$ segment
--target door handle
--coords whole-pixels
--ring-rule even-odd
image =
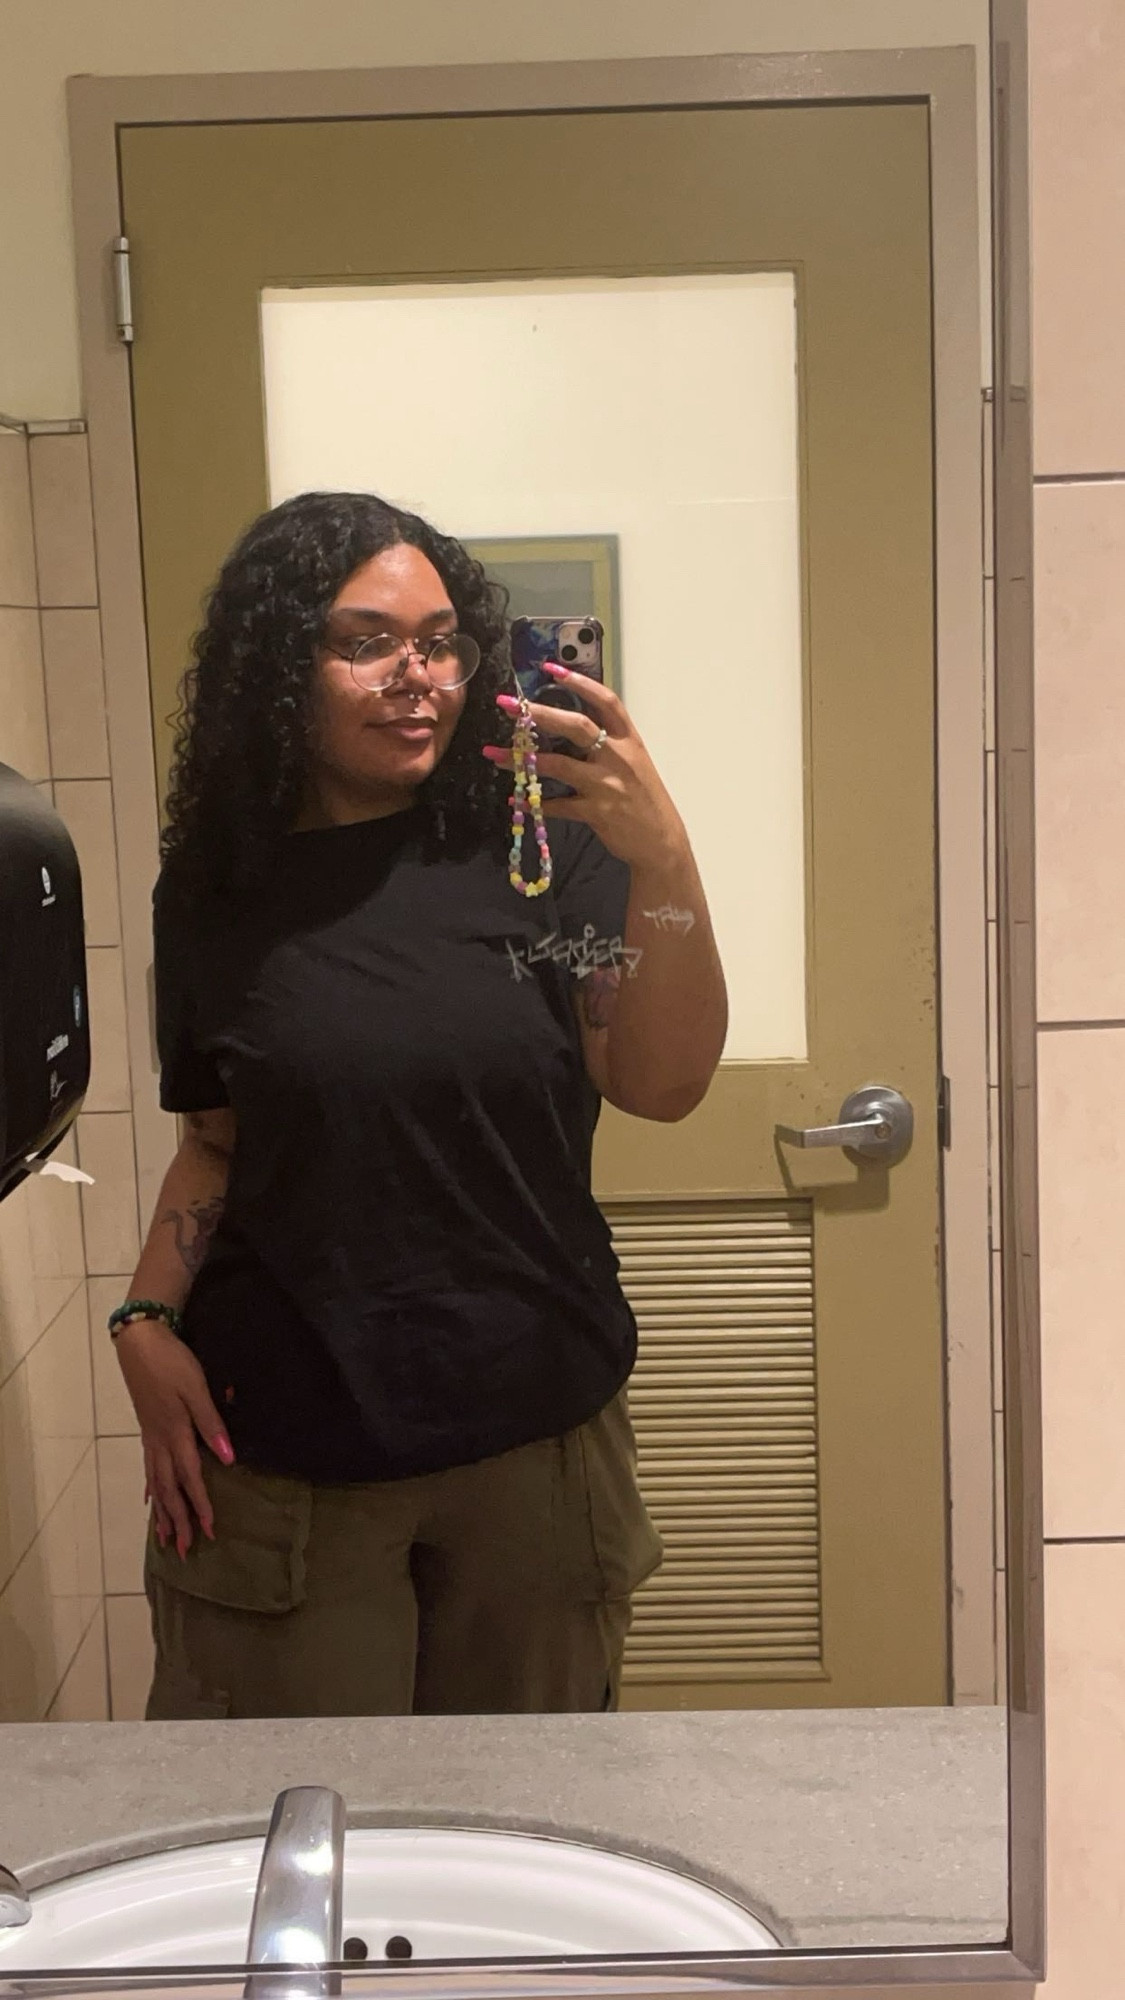
[[[850,1094],[842,1105],[837,1123],[805,1128],[776,1127],[776,1137],[784,1143],[804,1149],[841,1147],[865,1160],[876,1161],[887,1166],[894,1166],[908,1154],[913,1139],[914,1115],[911,1103],[898,1090],[883,1086],[870,1086]]]

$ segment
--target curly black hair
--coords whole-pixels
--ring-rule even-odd
[[[181,691],[161,853],[170,876],[179,882],[223,892],[249,887],[265,874],[303,805],[317,658],[331,606],[345,582],[366,562],[397,543],[418,547],[441,576],[461,629],[476,640],[483,654],[450,747],[418,797],[427,806],[430,844],[454,849],[498,835],[503,825],[504,795],[480,750],[499,730],[495,696],[510,680],[506,594],[458,542],[419,517],[368,493],[308,492],[285,501],[255,520],[228,557],[209,596]]]

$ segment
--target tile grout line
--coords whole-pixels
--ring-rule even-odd
[[[1097,485],[1125,483],[1125,471],[1099,471],[1086,473],[1073,473],[1039,474],[1034,476],[1033,483],[1035,487],[1052,487],[1078,485]]]
[[[101,616],[101,579],[98,557],[98,533],[93,504],[92,479],[87,426],[82,426],[86,441],[83,451],[85,505],[88,515],[93,563],[93,603],[76,608],[92,611],[97,620],[97,661],[102,711],[106,726],[107,770],[99,781],[108,787],[117,936],[112,948],[118,951],[122,986],[124,1041],[127,1078],[127,1115],[130,1121],[130,1146],[133,1170],[133,1206],[139,1247],[143,1247],[147,1233],[146,1218],[140,1207],[140,1165],[138,1155],[133,1025],[130,1018],[126,972],[126,944],[121,873],[121,834],[118,810],[119,794],[109,736],[109,707],[106,683],[104,631]],[[87,1276],[96,1275],[90,1272],[87,1260]]]
[[[47,1526],[67,1496],[72,1486],[80,1475],[87,1457],[94,1453],[96,1465],[96,1435],[90,1441],[77,1464],[43,1517],[26,1548],[0,1592],[0,1598],[7,1594],[19,1573],[33,1552]],[[105,1598],[104,1588],[98,1595]]]
[[[52,806],[55,804],[54,783],[55,748],[53,744],[47,691],[46,660],[43,613],[43,579],[39,528],[35,499],[35,491],[30,434],[26,434],[26,453],[28,505],[36,599],[36,626],[38,637],[40,687]]]
[[[1125,1018],[1103,1018],[1101,1019],[1085,1019],[1041,1021],[1036,1025],[1040,1034],[1105,1030],[1125,1030]]]
[[[43,1715],[39,1720],[49,1724],[51,1717],[51,1712],[58,1700],[67,1679],[101,1612],[104,1620],[105,1594],[103,1590],[99,1595],[96,1607],[65,1667]]]
[[[1125,1545],[1125,1535],[1043,1536],[1043,1547],[1100,1546],[1114,1546]]]

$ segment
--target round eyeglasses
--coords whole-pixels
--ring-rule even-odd
[[[380,634],[358,641],[353,646],[333,645],[331,649],[335,656],[347,662],[358,685],[367,691],[378,692],[389,690],[404,678],[412,658],[421,660],[432,686],[440,691],[451,691],[464,685],[473,677],[481,662],[481,650],[476,641],[465,633],[441,634],[426,641],[400,639],[391,634]]]

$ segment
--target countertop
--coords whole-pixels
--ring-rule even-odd
[[[276,1791],[293,1784],[327,1784],[343,1793],[352,1823],[486,1823],[570,1835],[667,1861],[740,1896],[787,1944],[820,1949],[996,1942],[1007,1929],[1006,1719],[998,1708],[774,1711],[152,1724],[6,1726],[0,1734],[0,1858],[32,1888],[83,1866],[192,1839],[264,1830]]]

